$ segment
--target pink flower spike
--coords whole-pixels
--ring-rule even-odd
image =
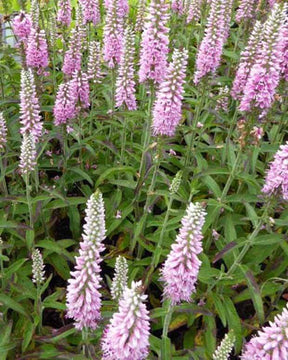
[[[100,22],[100,14],[99,1],[97,0],[79,0],[82,5],[83,12],[83,16],[84,24],[87,24],[88,22],[92,22],[94,26]]]
[[[257,1],[253,0],[241,0],[239,4],[239,6],[236,13],[236,17],[235,18],[238,23],[242,22],[246,22],[250,19],[253,19],[255,16],[256,11]]]
[[[71,22],[71,5],[70,0],[60,0],[58,6],[57,17],[57,21],[63,24],[64,25],[69,26]]]
[[[113,316],[104,332],[101,347],[102,345],[103,355],[102,360],[143,360],[147,358],[149,350],[149,333],[150,329],[148,312],[144,302],[148,296],[141,294],[141,282],[136,282],[132,281],[131,288],[127,288],[123,291],[123,295],[119,302],[119,310]]]
[[[77,30],[76,29],[72,29],[70,36],[69,48],[68,49],[65,54],[64,59],[63,69],[64,74],[68,75],[72,75],[74,71],[79,71],[81,68],[81,61],[82,57],[81,46],[81,36],[80,38],[81,33],[77,32]]]
[[[89,96],[90,92],[89,87],[89,83],[88,78],[86,73],[79,71],[75,71],[73,74],[72,80],[68,83],[70,84],[71,98],[74,99],[75,103],[76,104],[80,105],[84,109],[89,107],[90,103],[89,102]]]
[[[186,214],[181,221],[182,226],[174,244],[172,245],[171,250],[167,258],[161,271],[162,273],[162,281],[164,281],[164,297],[171,300],[172,305],[178,304],[182,301],[191,301],[191,296],[195,291],[195,284],[197,280],[201,262],[197,255],[202,252],[202,241],[203,236],[201,232],[203,227],[206,213],[203,208],[199,203],[193,204],[191,202],[187,209]]]
[[[196,85],[199,82],[201,78],[205,76],[209,73],[214,73],[220,64],[223,48],[229,33],[230,19],[231,18],[232,4],[233,0],[211,0],[211,6],[210,13],[205,31],[205,34],[200,46],[197,56],[196,63],[196,70],[194,76],[194,81]]]
[[[27,133],[31,133],[35,136],[35,141],[40,140],[42,133],[42,124],[40,114],[40,107],[36,92],[36,88],[33,74],[31,69],[26,71],[22,69],[21,76],[21,80],[20,103],[20,121],[22,125],[20,131],[22,134]]]
[[[280,148],[275,155],[274,160],[271,162],[269,170],[267,172],[264,187],[262,188],[262,192],[270,195],[280,192],[284,200],[288,201],[288,141],[285,145],[281,145]]]
[[[190,5],[189,3],[187,18],[187,23],[193,22],[191,21],[197,22],[200,20],[201,14],[201,9],[203,2],[203,0],[191,0]]]
[[[7,129],[6,122],[4,116],[2,112],[0,112],[0,154],[2,150],[3,151],[5,146],[7,142]]]
[[[100,43],[96,41],[91,41],[89,47],[88,68],[87,72],[89,80],[92,80],[93,83],[101,83],[104,74],[102,72],[102,67],[101,50]]]
[[[100,264],[102,260],[100,254],[104,249],[103,241],[105,238],[106,229],[105,228],[105,214],[103,198],[98,189],[89,199],[87,203],[85,222],[83,234],[83,240],[80,244],[79,256],[76,257],[76,264],[75,269],[71,274],[72,279],[68,280],[67,295],[67,317],[72,318],[76,321],[75,327],[80,330],[84,328],[89,328],[93,330],[97,327],[98,322],[100,318],[101,296],[99,291],[101,278],[100,277]]]
[[[32,27],[29,37],[27,45],[26,56],[27,67],[32,67],[37,69],[44,68],[48,66],[48,48],[46,40],[46,36],[44,30],[37,30],[33,28]]]
[[[167,65],[167,55],[169,51],[168,45],[169,41],[168,35],[169,29],[167,25],[170,15],[168,10],[169,6],[165,0],[151,0],[145,21],[144,30],[140,46],[140,60],[139,79],[140,83],[144,82],[148,80],[152,80],[157,83],[160,83],[164,78]]]
[[[54,123],[57,127],[58,126],[62,124],[67,124],[67,121],[74,118],[75,117],[77,112],[76,111],[75,104],[76,100],[74,96],[74,93],[71,92],[71,80],[67,83],[61,84],[58,89],[56,97],[55,105],[53,110],[54,116]]]
[[[123,25],[123,18],[119,12],[119,5],[118,0],[111,0],[107,11],[106,20],[104,28],[104,50],[103,48],[104,59],[108,64],[109,68],[113,68],[120,63],[121,56],[123,48],[123,34],[124,30]]]
[[[37,156],[36,151],[36,147],[34,135],[31,133],[25,133],[24,132],[21,146],[20,159],[20,163],[19,165],[20,171],[23,176],[25,175],[29,175],[30,173],[31,172],[35,170],[36,164],[36,160]]]
[[[137,106],[136,103],[135,90],[135,72],[134,67],[135,45],[135,35],[131,28],[128,26],[125,31],[124,39],[123,52],[121,58],[118,75],[116,82],[116,92],[115,96],[116,102],[116,107],[120,107],[122,104],[126,104],[128,110],[136,110]]]
[[[242,360],[288,360],[288,344],[287,339],[288,317],[288,310],[286,305],[281,314],[277,315],[274,319],[274,322],[270,321],[268,326],[263,327],[262,330],[258,331],[257,336],[253,337],[248,344],[247,343],[241,357]]]
[[[156,98],[153,113],[152,127],[154,136],[162,135],[171,136],[175,135],[176,128],[180,121],[182,116],[182,102],[184,89],[183,86],[185,81],[188,53],[186,49],[179,50],[175,49],[173,53],[172,60],[168,68],[164,81],[160,83],[159,89],[156,94]]]
[[[18,38],[20,41],[27,42],[29,36],[31,31],[32,25],[32,23],[30,15],[25,13],[24,11],[20,11],[19,15],[18,15],[13,19],[13,23],[12,24],[14,33]]]

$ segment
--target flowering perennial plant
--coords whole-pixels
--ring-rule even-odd
[[[232,6],[232,0],[212,0],[211,5],[210,13],[205,31],[204,39],[202,41],[197,55],[196,64],[196,70],[194,76],[194,81],[196,85],[199,82],[201,78],[211,72],[214,73],[220,64],[223,47],[229,33],[229,28]]]
[[[36,156],[37,158],[35,139],[33,133],[26,133],[26,131],[23,135],[20,154],[20,162],[19,166],[21,174],[24,176],[26,176],[30,174],[30,172],[34,171],[36,166]]]
[[[108,64],[109,68],[113,68],[120,63],[121,56],[123,48],[123,34],[124,30],[123,25],[123,17],[121,12],[119,8],[119,0],[111,0],[107,11],[106,20],[104,28],[104,50],[103,48],[104,59]]]
[[[45,274],[44,267],[43,258],[41,253],[38,248],[37,248],[33,250],[32,255],[32,275],[33,273],[32,281],[38,285],[39,285],[44,282],[45,278]]]
[[[79,71],[81,68],[82,53],[81,50],[81,33],[77,32],[77,30],[76,29],[72,29],[70,36],[70,40],[69,47],[65,54],[64,59],[63,67],[62,70],[64,74],[68,75],[72,75],[74,71]]]
[[[89,99],[90,90],[89,87],[89,81],[86,73],[79,71],[75,71],[73,74],[72,80],[68,83],[70,84],[71,98],[76,102],[74,103],[80,105],[81,108],[88,108],[90,104]]]
[[[167,24],[170,16],[168,10],[168,3],[164,0],[152,0],[150,3],[147,15],[145,21],[144,29],[140,46],[140,60],[139,79],[140,83],[150,79],[159,84],[164,78],[167,65],[167,55],[169,51],[168,45],[169,41],[168,35],[169,31]]]
[[[122,256],[118,256],[116,259],[115,268],[115,274],[112,282],[111,289],[111,294],[113,299],[118,301],[122,296],[124,291],[127,286],[128,278],[127,276],[128,272],[128,265],[126,260],[127,259]]]
[[[76,111],[75,102],[76,104],[75,94],[71,89],[71,83],[72,79],[69,82],[61,84],[59,86],[56,97],[55,104],[53,111],[54,117],[54,122],[56,126],[58,126],[62,124],[67,124],[68,120],[73,119],[76,115]]]
[[[135,84],[135,72],[134,68],[135,46],[135,35],[132,29],[128,26],[125,30],[124,40],[123,45],[123,50],[120,63],[118,74],[116,82],[116,92],[115,97],[116,103],[116,107],[120,107],[123,103],[127,106],[128,110],[136,110],[137,107],[136,102],[135,91],[136,93]]]
[[[85,222],[83,234],[83,240],[80,244],[79,256],[76,257],[76,264],[75,269],[71,274],[71,278],[68,282],[67,293],[67,316],[75,320],[75,327],[80,330],[86,328],[95,329],[100,318],[101,296],[99,291],[101,278],[100,277],[100,264],[102,260],[100,253],[104,251],[103,241],[105,238],[106,229],[105,228],[105,214],[103,198],[101,193],[97,190],[89,199],[87,203]]]
[[[7,129],[6,122],[4,116],[2,112],[0,112],[0,152],[4,150],[4,147],[7,142]]]
[[[262,115],[270,108],[274,101],[275,92],[280,80],[281,70],[281,64],[283,57],[283,49],[282,32],[284,28],[284,24],[287,8],[287,4],[280,4],[276,3],[270,15],[265,24],[262,44],[255,62],[251,70],[244,89],[243,94],[239,108],[242,111],[249,111],[253,108],[257,108],[263,110]]]
[[[20,103],[20,121],[22,125],[20,130],[22,134],[27,133],[31,133],[35,136],[35,141],[39,140],[42,134],[42,124],[40,114],[40,107],[38,98],[36,92],[36,88],[33,74],[31,69],[27,70],[22,70],[21,75],[21,80]]]
[[[183,87],[185,80],[188,55],[186,48],[181,50],[175,49],[172,57],[172,61],[168,68],[164,81],[160,85],[156,97],[153,113],[152,127],[154,136],[162,135],[173,136],[175,133],[176,128],[180,121],[182,116],[182,111]]]
[[[149,332],[150,328],[148,311],[144,302],[148,296],[142,294],[141,286],[141,282],[136,282],[132,281],[131,288],[125,288],[123,295],[119,302],[119,307],[118,312],[114,314],[108,326],[104,331],[103,339],[102,340],[103,360],[143,360],[148,356],[149,342]]]
[[[57,14],[57,21],[63,24],[64,25],[69,26],[71,22],[71,5],[70,0],[60,0],[59,2]]]
[[[89,46],[88,67],[87,74],[90,81],[91,79],[93,83],[101,83],[103,76],[103,74],[101,68],[102,68],[101,49],[100,43],[97,41],[91,41],[90,45]]]
[[[233,86],[232,91],[231,89],[231,94],[234,99],[241,99],[243,95],[243,91],[250,73],[250,71],[256,60],[259,55],[259,50],[261,46],[262,41],[262,37],[263,27],[260,21],[256,21],[252,32],[249,38],[248,43],[245,49],[241,54],[240,62],[234,79]]]
[[[288,322],[288,310],[286,305],[281,314],[277,315],[274,320],[269,322],[269,326],[265,326],[258,332],[257,336],[253,337],[246,346],[244,351],[241,357],[242,360],[285,360],[288,358],[288,338],[287,334]]]
[[[256,0],[241,0],[239,4],[239,6],[236,13],[236,20],[238,23],[242,22],[246,22],[247,20],[252,19],[255,17],[257,2]]]
[[[281,145],[280,148],[275,155],[273,162],[271,164],[266,176],[264,187],[262,188],[262,192],[266,194],[270,195],[279,191],[281,193],[284,200],[288,200],[288,141],[285,145]]]
[[[135,26],[135,31],[138,32],[142,32],[144,27],[145,18],[146,0],[139,0],[137,6],[137,12]]]
[[[187,19],[187,23],[194,21],[196,22],[199,21],[201,14],[201,9],[203,2],[203,0],[191,0],[191,1],[188,8]]]
[[[45,31],[43,30],[37,30],[34,28],[32,28],[29,36],[27,44],[26,57],[27,66],[38,69],[44,68],[48,66],[48,47],[47,45]]]
[[[18,40],[25,42],[27,42],[29,36],[31,31],[32,25],[31,16],[23,11],[20,11],[19,15],[15,16],[15,17],[12,24],[14,33],[18,38]]]
[[[95,25],[100,22],[100,14],[99,1],[97,0],[79,0],[82,5],[83,12],[83,16],[84,24],[91,22]]]
[[[174,244],[173,245],[161,271],[162,275],[162,281],[164,281],[164,297],[171,300],[171,303],[174,305],[183,301],[191,301],[191,296],[194,291],[195,293],[195,287],[201,262],[197,255],[202,252],[202,245],[201,241],[203,237],[201,232],[203,227],[206,213],[200,203],[190,203],[187,209],[186,214],[182,219],[182,226]]]

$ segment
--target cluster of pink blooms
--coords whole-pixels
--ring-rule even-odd
[[[274,320],[274,322],[269,322],[269,326],[264,327],[260,332],[259,330],[257,336],[253,337],[250,341],[246,346],[241,358],[243,360],[288,360],[288,336],[287,332],[288,326],[288,310],[286,306],[280,315],[277,315]]]
[[[265,24],[263,37],[259,52],[256,57],[256,61],[250,71],[243,93],[239,108],[242,111],[249,111],[254,107],[265,111],[270,108],[274,101],[275,93],[281,77],[281,65],[283,57],[283,44],[282,35],[287,8],[287,4],[280,4],[276,3],[274,6],[272,11]]]
[[[109,68],[113,68],[120,63],[123,46],[123,34],[124,30],[122,9],[119,5],[119,0],[110,0],[108,8],[106,18],[106,22],[104,28],[104,47],[103,51],[104,55],[104,59],[108,64]]]
[[[249,76],[250,70],[254,64],[259,53],[259,49],[261,45],[262,34],[263,30],[262,24],[258,21],[257,21],[249,38],[248,43],[245,49],[241,54],[240,62],[234,79],[233,86],[231,93],[234,99],[241,99],[243,95],[244,88],[246,84],[248,76]]]
[[[22,134],[27,133],[32,133],[34,136],[36,141],[39,140],[42,134],[42,124],[40,114],[40,107],[38,98],[36,93],[36,89],[34,77],[31,69],[25,70],[23,69],[21,73],[21,80],[20,103],[20,121],[22,125],[21,130],[20,130]]]
[[[60,0],[58,4],[57,21],[63,24],[64,25],[69,26],[71,22],[71,5],[70,0]]]
[[[178,15],[182,15],[184,11],[184,7],[183,0],[172,0],[171,7],[171,8],[174,12],[180,14]]]
[[[75,71],[73,74],[72,79],[70,83],[71,87],[71,92],[73,100],[74,98],[75,104],[76,104],[80,105],[83,109],[88,108],[90,104],[89,99],[89,92],[90,94],[89,85],[89,81],[86,73],[79,71]]]
[[[161,271],[162,275],[162,281],[164,281],[164,297],[171,300],[171,303],[174,305],[183,301],[190,301],[192,293],[195,292],[195,287],[201,262],[197,255],[202,252],[202,226],[203,228],[206,213],[200,203],[190,203],[187,209],[186,214],[182,219],[182,226],[176,239],[176,243],[174,243]]]
[[[283,44],[282,50],[283,52],[281,66],[281,73],[285,80],[288,81],[288,24],[286,21],[285,26],[282,31],[282,46]]]
[[[37,156],[36,151],[36,147],[35,138],[32,132],[28,133],[26,131],[23,135],[23,136],[20,153],[20,162],[19,166],[21,174],[24,175],[29,175],[30,172],[34,171],[34,170],[36,166],[36,158]]]
[[[101,50],[100,43],[97,41],[91,41],[89,46],[88,67],[87,72],[88,78],[94,82],[95,83],[100,83],[103,77],[103,74],[101,68]]]
[[[201,14],[201,9],[203,1],[204,0],[191,0],[191,1],[188,8],[187,15],[187,23],[194,21],[196,22],[199,21]]]
[[[30,34],[32,26],[32,23],[30,15],[25,13],[24,11],[20,11],[19,15],[16,16],[13,20],[13,30],[15,35],[17,36],[18,40],[22,41],[26,43]]]
[[[218,110],[222,110],[226,112],[228,111],[229,99],[229,90],[228,86],[223,86],[225,87],[221,87],[219,91],[219,97],[217,100],[216,106],[215,108],[218,112]]]
[[[48,66],[48,46],[46,41],[45,32],[44,30],[37,30],[34,28],[32,28],[28,39],[26,54],[26,58],[27,66],[32,67],[38,69],[44,68]]]
[[[104,331],[102,342],[103,360],[142,360],[147,358],[149,350],[149,334],[150,328],[148,311],[144,302],[148,296],[142,294],[141,282],[132,282],[131,287],[124,290],[123,295],[119,302],[119,308],[118,312],[114,314],[108,326]]]
[[[202,41],[197,55],[196,64],[196,70],[194,76],[194,81],[196,85],[199,82],[201,78],[211,72],[214,73],[220,64],[223,47],[229,34],[229,30],[232,7],[232,0],[212,0],[211,5],[210,13],[205,31],[205,35]]]
[[[135,54],[135,36],[133,31],[128,25],[125,31],[124,42],[123,46],[123,50],[120,63],[118,75],[116,82],[116,92],[115,97],[116,103],[116,107],[120,107],[123,103],[127,106],[128,110],[136,110],[137,107],[136,102],[135,91],[136,93],[135,84],[134,56]]]
[[[80,0],[78,1],[82,4],[83,14],[84,24],[91,22],[95,25],[100,22],[100,14],[99,1],[97,0]]]
[[[5,144],[7,143],[7,129],[6,122],[4,116],[2,112],[0,112],[0,153],[4,148]]]
[[[262,192],[271,195],[272,193],[276,193],[280,191],[284,200],[288,200],[288,141],[285,145],[281,145],[280,148],[275,155],[273,162],[271,164],[266,176],[264,187],[262,188]]]
[[[81,46],[81,37],[79,32],[77,32],[77,29],[72,29],[70,36],[69,48],[66,52],[64,57],[64,61],[62,70],[64,74],[70,75],[74,74],[72,73],[81,69],[81,61],[82,57]]]
[[[103,198],[101,193],[97,190],[89,199],[87,203],[85,222],[83,236],[83,240],[80,244],[79,256],[76,259],[75,271],[71,272],[71,278],[68,282],[67,293],[67,316],[74,319],[76,322],[75,327],[80,330],[86,328],[95,329],[100,318],[101,299],[101,295],[99,291],[101,278],[100,277],[100,264],[102,260],[100,254],[104,249],[103,241],[105,238],[106,229],[105,228],[105,214]]]
[[[167,65],[167,55],[169,51],[168,45],[169,41],[168,35],[169,31],[167,24],[170,15],[168,11],[169,5],[165,0],[151,0],[145,21],[144,30],[141,41],[140,58],[139,81],[141,83],[147,80],[153,80],[157,83],[160,83],[164,78]]]
[[[75,99],[74,94],[71,89],[71,79],[69,82],[59,85],[59,86],[56,97],[55,105],[53,110],[54,118],[54,122],[56,126],[58,126],[62,124],[67,124],[67,121],[74,118],[76,115]]]
[[[179,50],[175,49],[173,53],[172,60],[167,70],[165,78],[160,84],[158,91],[157,91],[155,103],[153,110],[153,118],[152,127],[154,136],[162,135],[173,136],[175,133],[176,128],[180,121],[182,116],[182,111],[183,87],[185,81],[188,53],[186,49]]]
[[[241,0],[239,4],[239,6],[237,10],[235,19],[239,24],[241,21],[245,21],[244,22],[255,17],[256,8],[257,2],[254,0]]]
[[[129,12],[129,7],[128,0],[118,0],[117,3],[117,12],[119,17],[124,18]],[[108,10],[111,5],[111,4],[113,0],[104,0],[105,6],[107,10]]]

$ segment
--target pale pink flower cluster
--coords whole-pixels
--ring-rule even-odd
[[[288,21],[287,23],[286,21],[285,26],[282,31],[282,41],[281,39],[282,45],[282,50],[283,52],[281,64],[281,73],[285,80],[288,81]]]
[[[41,253],[39,249],[37,248],[33,250],[32,255],[32,281],[38,286],[42,284],[45,280],[45,274],[43,258]]]
[[[201,78],[210,73],[214,73],[220,64],[223,47],[229,34],[231,13],[232,9],[232,0],[212,0],[211,5],[210,13],[206,27],[204,37],[202,41],[197,55],[196,64],[196,68],[194,76],[194,81],[196,85],[199,82]]]
[[[147,80],[152,80],[157,83],[160,83],[164,78],[167,65],[167,55],[169,51],[168,45],[169,43],[169,36],[168,38],[169,29],[167,25],[170,16],[168,10],[169,4],[164,0],[151,0],[145,21],[144,30],[141,41],[139,79],[141,83]]]
[[[288,326],[288,310],[286,305],[281,314],[277,315],[274,319],[274,322],[270,321],[268,326],[263,327],[261,331],[258,331],[257,336],[253,337],[246,346],[242,354],[241,359],[244,360],[288,360],[288,336],[287,332]]]
[[[201,9],[203,2],[203,0],[191,0],[191,1],[188,8],[187,15],[187,23],[194,21],[196,22],[200,20],[201,13]]]
[[[28,39],[26,53],[26,62],[28,67],[32,67],[38,69],[44,68],[48,66],[48,47],[46,39],[45,31],[33,28],[32,28]]]
[[[90,90],[89,89],[89,81],[86,73],[79,71],[75,71],[73,74],[72,79],[70,83],[71,89],[72,98],[76,99],[75,100],[75,104],[80,105],[80,107],[85,108],[83,109],[88,108],[90,104],[89,99]]]
[[[84,24],[91,22],[95,25],[99,23],[100,21],[100,14],[99,1],[97,0],[79,0],[79,1],[82,5],[83,12],[83,16]]]
[[[21,174],[24,176],[26,176],[35,169],[36,165],[36,156],[37,158],[36,149],[35,138],[32,132],[28,133],[26,131],[23,135],[23,136],[20,153],[20,162],[19,166]]]
[[[222,110],[226,112],[228,111],[229,101],[229,90],[228,86],[223,86],[225,87],[221,87],[219,91],[218,98],[216,102],[216,106],[215,108],[217,111]]]
[[[108,326],[104,331],[102,342],[103,360],[143,360],[147,358],[149,350],[149,342],[150,328],[148,311],[144,302],[148,295],[142,295],[141,282],[132,282],[131,287],[124,290],[123,295],[119,302],[119,307],[118,312],[114,314]]]
[[[4,147],[7,142],[7,129],[6,122],[4,116],[2,112],[0,112],[0,153],[3,149],[4,151]]]
[[[109,68],[113,68],[120,63],[121,56],[123,48],[123,34],[124,30],[123,25],[123,15],[119,6],[119,0],[111,0],[108,7],[104,29],[104,50],[103,48],[104,59],[108,64]]]
[[[171,7],[171,8],[174,12],[180,14],[178,15],[182,15],[184,11],[184,7],[183,0],[172,0]]]
[[[137,6],[137,12],[135,26],[135,31],[138,32],[142,32],[144,27],[145,16],[146,4],[146,0],[139,0]]]
[[[72,75],[74,71],[79,71],[81,68],[82,53],[81,50],[81,33],[79,33],[78,29],[73,28],[70,35],[69,47],[65,54],[64,59],[64,61],[62,71],[67,75]]]
[[[115,92],[116,107],[120,107],[123,103],[127,106],[128,110],[136,110],[137,107],[136,102],[135,91],[136,93],[135,84],[135,72],[134,68],[135,46],[135,35],[131,27],[127,26],[125,30],[123,49],[118,74],[116,81],[116,94]]]
[[[183,301],[191,301],[191,296],[194,291],[195,293],[195,286],[197,279],[201,262],[198,256],[202,251],[202,228],[204,224],[206,213],[201,204],[197,203],[190,203],[187,209],[186,214],[182,219],[182,226],[174,244],[172,245],[171,250],[167,258],[161,271],[162,275],[162,281],[164,281],[164,298],[170,299],[172,304],[174,305]]]
[[[54,118],[54,123],[57,127],[58,126],[62,124],[67,124],[68,120],[73,119],[76,115],[75,99],[74,94],[71,89],[71,79],[69,82],[61,84],[58,89],[56,96],[56,98],[55,105],[53,110]]]
[[[248,22],[246,21],[255,17],[255,15],[257,4],[257,0],[241,0],[239,4],[239,6],[236,12],[235,20],[239,23],[243,21],[244,22]]]
[[[88,67],[87,73],[89,80],[93,80],[91,81],[95,83],[99,83],[102,81],[103,75],[101,68],[101,60],[102,62],[101,55],[101,50],[100,43],[97,41],[91,41],[89,46]]]
[[[183,86],[185,81],[188,53],[186,49],[179,50],[175,49],[173,53],[172,60],[167,70],[165,78],[160,84],[159,88],[156,94],[155,104],[153,110],[153,114],[152,127],[154,136],[162,135],[173,136],[175,133],[176,128],[180,121],[182,116],[182,102],[184,89]]]
[[[117,3],[117,8],[118,16],[123,18],[124,17],[129,13],[129,7],[128,0],[118,0]],[[108,10],[111,5],[113,1],[114,0],[104,0],[104,3],[107,10]]]
[[[71,274],[72,279],[68,280],[67,295],[67,317],[75,319],[75,327],[80,330],[86,328],[95,329],[101,316],[100,314],[101,302],[101,295],[99,291],[101,278],[100,277],[100,264],[102,260],[100,254],[105,249],[103,243],[106,231],[105,226],[105,214],[103,198],[101,193],[97,190],[89,199],[87,203],[85,222],[83,236],[83,240],[80,244],[79,256],[76,257],[76,264],[75,269]]]
[[[60,0],[58,6],[57,17],[57,21],[63,24],[64,25],[69,26],[71,22],[71,5],[70,0]]]
[[[277,86],[279,84],[281,72],[281,64],[283,57],[283,49],[282,32],[284,28],[284,24],[287,8],[287,4],[280,4],[276,3],[273,9],[265,24],[263,38],[263,40],[255,63],[251,69],[245,86],[239,108],[242,111],[249,111],[253,108],[257,108],[264,110],[262,114],[270,108],[273,104]]]
[[[17,37],[19,41],[22,41],[26,43],[30,34],[32,26],[32,23],[30,15],[25,13],[24,11],[20,11],[19,15],[18,15],[13,19],[13,23],[12,24],[14,33]]]
[[[40,140],[42,133],[42,124],[40,114],[40,107],[38,98],[36,92],[36,88],[33,74],[31,69],[26,70],[22,70],[21,75],[21,80],[20,103],[20,121],[22,125],[21,130],[20,130],[22,134],[27,133],[31,133],[35,136],[35,141]]]
[[[256,60],[259,55],[259,50],[261,46],[262,40],[263,25],[258,20],[255,25],[249,38],[248,43],[245,49],[241,54],[240,62],[236,73],[231,92],[232,97],[235,99],[242,99],[243,93],[251,68],[255,64]]]
[[[261,191],[270,195],[274,193],[280,192],[284,200],[288,200],[288,141],[285,145],[281,145],[280,148],[275,155],[274,160],[271,162],[270,167],[267,173],[264,186]]]

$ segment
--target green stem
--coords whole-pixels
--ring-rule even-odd
[[[127,116],[124,116],[124,122],[122,132],[121,151],[120,160],[120,164],[121,166],[124,165],[125,152],[126,148],[126,140],[127,136],[126,132],[127,126]]]
[[[162,336],[162,338],[167,337],[169,328],[169,325],[171,321],[172,315],[174,310],[174,306],[170,303],[172,302],[170,300],[169,303],[166,315],[164,321]]]
[[[5,174],[4,157],[0,156],[3,158],[0,161],[0,165],[1,175],[3,178],[2,182],[3,190],[3,191],[6,197],[8,194],[7,185],[6,183]]]
[[[37,283],[36,286],[36,292],[37,290],[36,296],[36,300],[35,305],[36,309],[35,310],[39,317],[38,329],[39,333],[40,334],[41,334],[42,328],[42,304],[41,297],[40,284]]]
[[[29,224],[31,228],[32,230],[33,228],[33,219],[32,208],[30,186],[29,182],[29,178],[30,174],[28,172],[25,176],[26,192],[26,196],[28,208],[29,214]]]

